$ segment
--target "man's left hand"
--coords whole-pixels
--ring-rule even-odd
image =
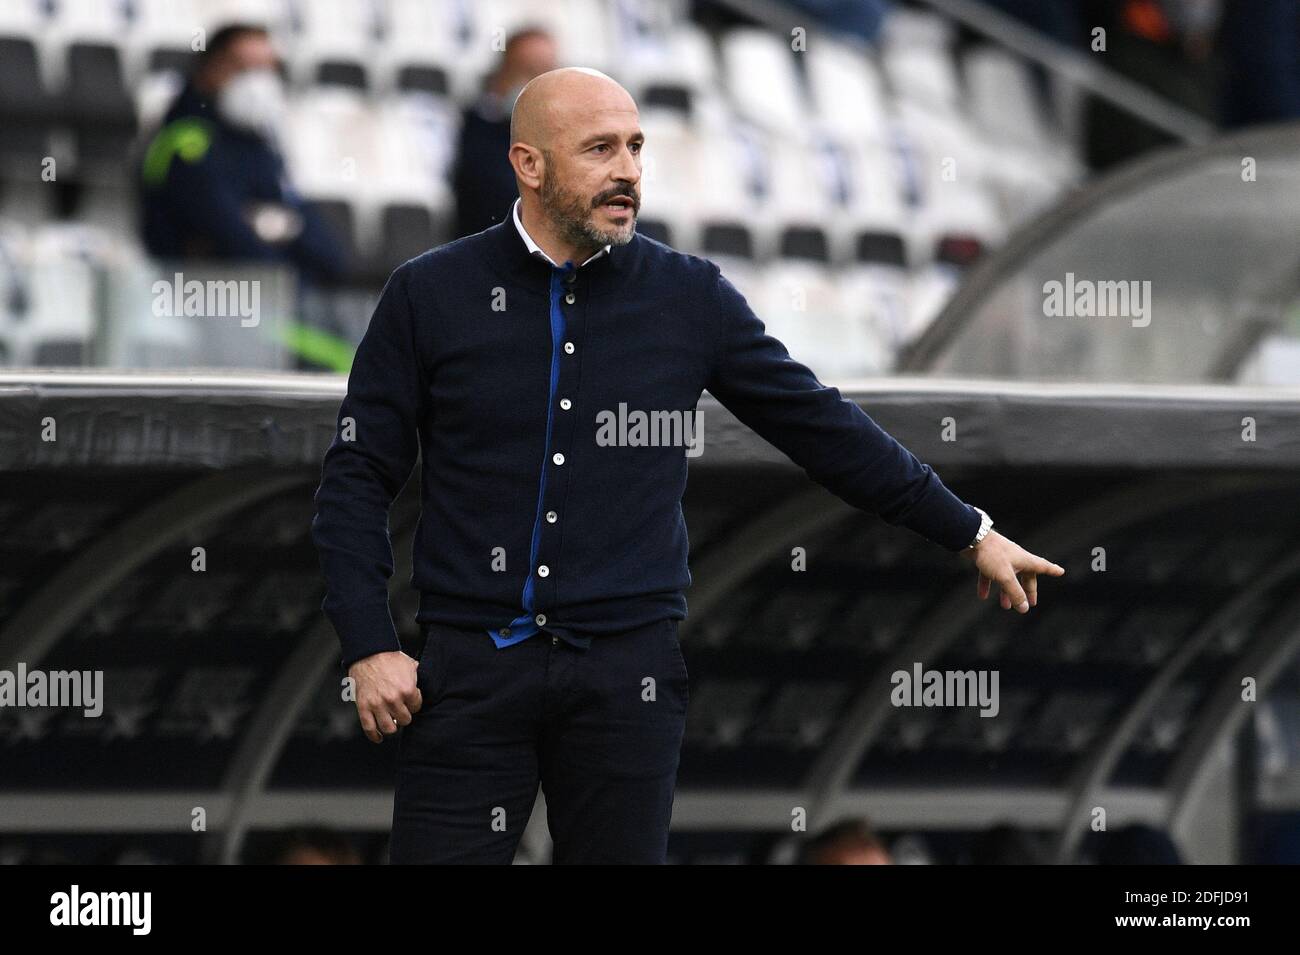
[[[961,556],[974,562],[979,572],[977,592],[981,601],[988,597],[992,584],[995,580],[1000,586],[1000,602],[1003,609],[1015,608],[1019,613],[1025,613],[1037,603],[1037,575],[1062,576],[1065,572],[1063,567],[1029,552],[996,531],[991,530],[975,548],[968,548],[960,552]]]

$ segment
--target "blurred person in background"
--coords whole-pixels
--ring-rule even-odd
[[[1092,53],[1102,64],[1147,87],[1166,100],[1208,120],[1217,122],[1219,85],[1212,37],[1219,10],[1218,0],[1093,0],[1084,4],[1085,25],[1089,31],[1097,26],[1106,30],[1106,50]],[[1096,170],[1117,165],[1153,148],[1176,144],[1175,137],[1152,127],[1128,111],[1096,98],[1088,99],[1085,114],[1088,163]]]
[[[463,112],[461,130],[453,173],[453,189],[456,205],[455,235],[459,237],[476,233],[497,223],[518,194],[514,171],[508,159],[510,144],[510,118],[514,103],[524,85],[536,76],[557,67],[557,43],[547,31],[537,27],[526,27],[515,32],[508,39],[498,68],[487,78],[483,92],[476,101]]]
[[[788,0],[789,5],[812,15],[821,23],[838,31],[856,36],[862,40],[870,42],[877,39],[885,19],[894,4],[889,0]]]
[[[1294,0],[1252,0],[1248,3],[1233,4],[1224,11],[1219,30],[1219,44],[1224,60],[1223,112],[1225,125],[1235,127],[1300,119],[1300,5]]]
[[[1096,833],[1096,863],[1100,865],[1182,865],[1183,861],[1180,851],[1168,833],[1151,825],[1134,823],[1115,830]]]
[[[840,822],[814,837],[805,843],[799,856],[798,864],[809,865],[893,865],[893,858],[866,819],[852,819]]]
[[[148,252],[159,259],[275,263],[291,264],[310,282],[327,285],[340,278],[348,264],[338,239],[291,186],[277,141],[285,100],[279,60],[267,30],[252,24],[235,24],[222,27],[209,38],[193,72],[145,149],[140,170],[142,235]]]

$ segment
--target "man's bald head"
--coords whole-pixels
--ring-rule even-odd
[[[537,75],[523,87],[512,109],[510,135],[512,143],[522,142],[546,152],[552,150],[558,137],[566,130],[578,128],[583,117],[589,123],[602,118],[602,114],[636,113],[635,102],[627,90],[607,75],[594,69],[579,67],[564,67]]]

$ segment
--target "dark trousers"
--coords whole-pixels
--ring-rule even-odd
[[[399,760],[390,851],[391,863],[511,863],[541,784],[556,863],[664,863],[689,693],[688,674],[678,641],[677,620],[666,619],[627,632],[595,636],[589,649],[577,648],[545,631],[512,646],[499,650],[486,632],[429,625],[417,672],[423,707],[398,734]]]

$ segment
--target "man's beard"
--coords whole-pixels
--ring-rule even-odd
[[[616,188],[601,195],[595,204],[575,194],[561,190],[552,175],[544,175],[539,196],[543,212],[565,241],[578,248],[593,251],[608,245],[621,246],[631,241],[635,231],[636,208],[640,200],[634,197],[634,207],[630,212],[630,220],[626,226],[609,229],[601,229],[593,221],[597,207],[615,196],[636,196],[631,189]]]

